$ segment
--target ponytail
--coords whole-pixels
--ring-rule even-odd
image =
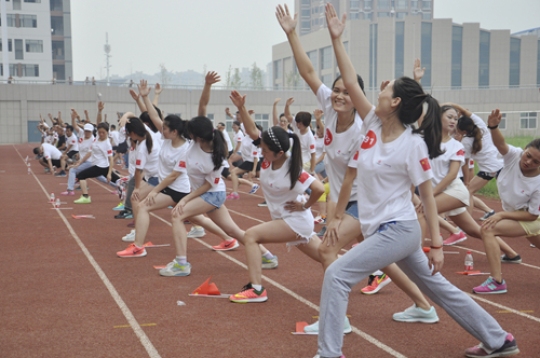
[[[212,139],[213,147],[212,160],[214,164],[214,170],[219,169],[222,165],[223,161],[226,157],[227,151],[227,145],[225,140],[221,131],[213,128],[213,141]]]
[[[428,149],[429,157],[430,159],[434,159],[445,152],[441,150],[442,132],[441,110],[437,100],[427,93],[421,106],[427,105],[426,112],[419,128],[413,131],[413,133],[418,133],[422,134],[425,143]]]
[[[481,129],[477,126],[471,118],[467,116],[463,116],[458,119],[457,128],[461,131],[465,132],[465,137],[469,137],[473,138],[472,150],[472,154],[475,154],[482,150],[482,133]]]
[[[153,141],[152,137],[150,133],[146,128],[142,120],[136,117],[131,117],[125,126],[126,132],[128,134],[134,132],[137,136],[145,138],[147,150],[150,155],[153,147]]]
[[[146,147],[149,154],[151,154],[151,153],[153,146],[153,140],[151,134],[147,131],[146,130],[145,139]]]
[[[293,133],[288,133],[290,138],[292,138],[293,142],[291,153],[291,158],[289,170],[290,177],[291,183],[290,189],[292,190],[296,184],[300,175],[302,171],[302,157],[300,141],[297,135]]]

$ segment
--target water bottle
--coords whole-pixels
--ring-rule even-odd
[[[55,197],[54,193],[51,193],[50,196],[50,202],[53,203],[55,202]]]
[[[467,251],[464,262],[465,267],[465,271],[472,271],[473,269],[474,264],[473,263],[473,259],[471,251]]]
[[[60,200],[60,198],[57,198],[55,202],[55,208],[59,208],[61,203]]]

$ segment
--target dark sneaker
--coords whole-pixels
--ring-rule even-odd
[[[478,220],[483,221],[487,220],[487,219],[495,214],[495,211],[493,210],[491,211],[486,213]]]
[[[327,228],[328,227],[324,226],[323,227],[317,234],[317,236],[322,237],[325,235]]]
[[[471,358],[488,358],[507,357],[515,355],[520,352],[517,346],[515,339],[511,333],[508,333],[506,337],[505,341],[502,347],[498,349],[492,351],[488,350],[481,342],[479,345],[469,348],[465,352],[465,356]]]
[[[501,256],[501,262],[506,263],[515,263],[517,264],[522,263],[522,259],[520,255],[519,254],[513,258],[510,258],[506,255]]]
[[[115,219],[129,219],[133,218],[132,213],[132,212],[125,210],[124,210],[119,213],[119,214],[114,216]]]
[[[268,206],[266,202],[267,201],[264,201],[260,203],[257,205],[260,207],[267,207]]]

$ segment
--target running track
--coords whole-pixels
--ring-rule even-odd
[[[53,210],[48,202],[48,194],[65,190],[67,179],[45,175],[42,168],[33,158],[31,144],[0,146],[1,222],[0,280],[1,286],[0,357],[259,357],[312,358],[316,352],[316,336],[292,336],[296,321],[313,321],[317,313],[323,274],[320,266],[295,249],[288,251],[284,245],[267,245],[280,259],[279,269],[263,271],[270,299],[265,304],[230,304],[227,299],[193,297],[187,296],[210,275],[222,293],[236,293],[248,281],[243,247],[231,252],[217,253],[209,249],[220,241],[209,233],[202,239],[190,239],[188,244],[189,260],[193,264],[192,276],[181,278],[161,278],[152,265],[165,265],[175,256],[173,247],[147,249],[149,256],[139,259],[120,259],[114,254],[127,246],[119,239],[128,232],[127,220],[115,220],[111,209],[119,202],[106,185],[94,180],[89,182],[92,205],[71,204],[76,197],[62,197],[64,210]],[[391,320],[392,313],[410,306],[412,302],[394,285],[390,285],[374,296],[361,295],[358,290],[367,282],[363,282],[352,292],[348,311],[354,330],[344,340],[344,354],[349,357],[462,357],[465,348],[478,343],[438,308],[440,322],[434,325],[397,323]],[[473,297],[507,329],[515,335],[523,357],[540,357],[540,348],[537,342],[540,329],[540,254],[522,238],[509,241],[522,256],[525,264],[520,265],[504,264],[503,269],[511,291],[504,295]],[[470,238],[463,246],[446,249],[460,254],[447,254],[442,274],[467,293],[487,276],[466,277],[454,273],[462,270],[465,248],[472,249],[476,268],[486,272],[488,268],[481,241]],[[226,202],[233,218],[243,229],[270,219],[267,209],[255,205],[263,200],[261,191],[252,196],[242,192],[240,201]],[[147,239],[157,244],[171,243],[170,209],[155,212]],[[93,214],[97,219],[74,220],[70,214]],[[32,174],[28,176],[24,158],[30,157]],[[499,203],[488,202],[499,210]]]

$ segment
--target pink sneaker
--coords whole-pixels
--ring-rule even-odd
[[[466,240],[468,238],[467,237],[464,232],[461,231],[458,233],[450,235],[447,239],[443,241],[443,245],[446,246],[451,246],[462,242]]]
[[[519,353],[520,351],[515,340],[515,339],[511,333],[507,333],[507,335],[503,346],[498,349],[494,350],[488,350],[481,342],[479,345],[469,348],[465,352],[465,356],[470,358],[493,357],[507,357],[515,355]]]
[[[226,200],[238,200],[239,198],[239,194],[235,192],[230,193],[232,194],[227,195]]]
[[[64,192],[59,193],[61,194],[59,195],[70,196],[74,196],[74,194],[75,196],[74,191],[70,191],[68,190]]]
[[[239,247],[238,241],[235,239],[228,241],[222,241],[219,245],[213,246],[212,247],[213,250],[218,251],[227,251],[232,250]]]

